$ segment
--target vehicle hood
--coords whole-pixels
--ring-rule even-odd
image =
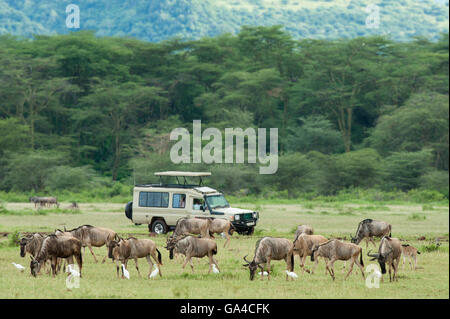
[[[230,207],[226,208],[217,208],[212,211],[224,213],[226,215],[232,215],[244,213],[251,213],[255,211],[251,210],[245,209]]]

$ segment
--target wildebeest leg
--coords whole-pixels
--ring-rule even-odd
[[[140,276],[141,278],[141,276],[138,265],[138,258],[134,258],[135,266],[137,270],[139,278]]]
[[[390,283],[392,280],[391,271],[392,267],[392,263],[393,262],[389,263],[389,269]]]
[[[350,261],[350,265],[349,270],[347,274],[344,278],[345,281],[347,278],[351,273],[353,269],[353,264],[354,266],[355,260],[357,258],[353,257],[352,257]]]
[[[263,280],[264,276],[264,272],[265,264],[263,266],[259,265],[258,266],[261,270],[261,280]]]
[[[220,269],[217,261],[214,257],[213,255],[212,257],[213,261],[219,271],[220,271]]]
[[[107,252],[104,258],[103,257],[102,263],[105,263],[106,259],[108,256],[109,249],[107,244],[106,246]]]
[[[314,274],[314,272],[318,264],[318,258],[319,257],[315,258],[315,262],[311,271],[311,274]],[[327,262],[325,259],[325,263],[327,264]]]
[[[416,270],[417,266],[417,257],[415,254],[412,258],[414,259],[414,266],[413,270]]]
[[[79,253],[74,255],[79,269],[80,277],[82,277],[82,257],[81,250]],[[73,263],[73,259],[72,258],[72,263]],[[71,259],[72,257],[72,256],[70,257]]]
[[[225,232],[226,240],[223,247],[224,249],[229,242],[230,240],[230,234],[229,236],[228,232]]]
[[[208,274],[210,273],[212,269],[212,265],[214,264],[212,252],[210,252],[208,253],[209,261],[209,269]]]
[[[400,267],[398,267],[400,260],[400,258],[397,258],[395,261],[395,265],[393,266],[395,266],[394,270],[395,272],[394,274],[397,281],[398,281],[398,275],[397,277],[398,268]]]
[[[266,263],[268,275],[268,280],[270,280],[270,264],[271,258],[269,257],[267,257],[267,263]]]
[[[115,260],[116,264],[117,276],[118,279],[119,277],[120,267],[119,264],[120,266],[120,261],[119,260]]]
[[[305,270],[308,273],[310,273],[310,270],[309,269],[305,269],[305,261],[307,256],[306,255],[305,253],[303,256],[299,258],[300,260],[300,266],[302,270],[302,275],[304,272]]]
[[[90,251],[94,258],[96,264],[97,262],[98,264],[98,261],[92,249],[92,246],[90,245],[88,245],[88,247]]]
[[[335,280],[334,271],[334,263],[336,260],[337,259],[333,258],[327,263],[326,264],[326,268],[329,272],[331,277],[332,277],[334,281]]]
[[[56,274],[57,258],[58,257],[52,257],[51,261],[52,275],[54,278]]]
[[[152,271],[153,265],[153,263],[151,259],[150,254],[146,256],[147,261],[149,265],[149,271],[148,278],[149,278]],[[157,268],[158,267],[158,263],[156,263]]]

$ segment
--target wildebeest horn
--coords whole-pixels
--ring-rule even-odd
[[[246,255],[246,257],[245,255],[243,259],[248,263],[251,263],[245,258],[249,255]]]
[[[377,258],[379,257],[379,254],[377,253],[372,254],[370,253],[371,251],[370,249],[369,252],[366,254],[370,257]]]

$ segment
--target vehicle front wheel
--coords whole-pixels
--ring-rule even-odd
[[[247,232],[246,235],[250,235],[249,236],[253,234],[254,232],[254,227],[250,227]]]
[[[157,220],[156,220],[152,223],[150,228],[151,232],[153,232],[159,235],[162,234],[166,234],[168,230],[168,227],[164,220],[160,219],[159,219]]]

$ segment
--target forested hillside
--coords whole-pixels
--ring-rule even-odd
[[[387,35],[396,40],[409,40],[413,37],[420,36],[436,40],[440,32],[448,32],[449,16],[448,0],[303,0],[245,0],[241,1],[225,0],[82,0],[77,1],[67,0],[0,0],[0,34],[11,34],[29,37],[35,34],[67,34],[70,30],[66,26],[66,6],[73,3],[80,7],[80,30],[95,30],[99,36],[126,36],[154,42],[177,37],[184,39],[196,39],[228,33],[236,34],[243,25],[263,26],[282,25],[297,39],[305,38],[326,39],[350,38],[372,35]],[[379,10],[379,26],[375,28],[366,27],[366,21],[372,13],[366,9],[370,5],[377,5]]]
[[[112,196],[127,189],[124,185],[151,181],[153,172],[159,170],[205,170],[213,172],[211,184],[229,193],[242,194],[266,194],[276,191],[292,196],[308,193],[329,195],[347,189],[377,189],[385,191],[420,189],[437,191],[448,197],[449,53],[448,33],[435,42],[424,39],[407,42],[396,42],[384,37],[363,37],[335,40],[297,40],[279,27],[244,27],[237,36],[226,35],[192,41],[169,41],[154,43],[122,38],[96,37],[90,32],[79,32],[68,35],[40,36],[32,41],[6,36],[0,38],[0,190],[23,192],[87,191],[92,193],[106,187]],[[176,127],[185,127],[191,131],[194,119],[201,119],[203,127],[279,128],[280,159],[277,174],[260,176],[256,164],[224,165],[174,165],[169,158],[169,132]]]

